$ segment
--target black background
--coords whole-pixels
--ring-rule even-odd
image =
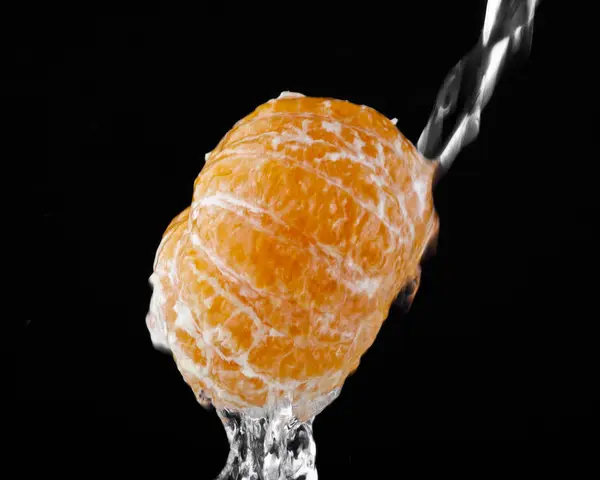
[[[144,322],[151,293],[147,282],[160,238],[170,219],[190,203],[194,179],[202,167],[204,157],[236,121],[283,90],[340,98],[372,106],[389,117],[397,117],[399,130],[416,143],[445,74],[476,42],[484,13],[483,1],[400,4],[398,12],[375,10],[332,15],[302,9],[263,16],[229,12],[225,15],[139,16],[39,19],[29,27],[37,34],[15,36],[16,81],[9,93],[22,105],[20,119],[26,127],[35,115],[47,146],[37,213],[43,214],[43,236],[34,249],[39,280],[26,297],[27,306],[11,358],[18,370],[17,401],[24,452],[38,446],[45,471],[67,472],[81,464],[93,472],[101,468],[132,475],[185,474],[194,479],[212,479],[224,465],[229,445],[216,414],[200,408],[169,357],[153,350]],[[463,151],[434,192],[441,229],[437,254],[425,262],[421,287],[407,316],[394,306],[376,342],[335,402],[314,421],[319,478],[419,478],[433,471],[451,475],[486,477],[528,458],[535,468],[566,460],[572,469],[591,455],[592,389],[598,378],[591,359],[596,348],[598,244],[594,159],[577,152],[577,121],[563,83],[577,73],[577,62],[556,56],[562,45],[558,2],[543,2],[537,13],[532,53],[526,62],[505,73],[483,116],[479,139]],[[36,468],[35,462],[25,462],[21,468]]]

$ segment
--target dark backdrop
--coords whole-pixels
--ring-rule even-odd
[[[169,357],[153,350],[144,322],[150,297],[148,279],[159,240],[170,219],[190,203],[194,179],[202,167],[204,157],[236,121],[283,90],[340,98],[372,106],[389,117],[397,117],[399,130],[416,143],[446,72],[475,43],[484,15],[483,1],[400,3],[398,11],[359,10],[333,15],[298,8],[294,14],[275,11],[269,17],[246,14],[211,15],[94,17],[39,19],[30,26],[36,34],[16,36],[17,73],[25,71],[15,88],[25,109],[38,109],[47,128],[48,145],[38,213],[43,214],[42,244],[36,244],[39,282],[19,332],[14,364],[19,369],[17,399],[25,451],[41,446],[44,469],[65,472],[82,463],[86,479],[100,468],[134,475],[167,473],[211,480],[224,465],[229,445],[217,416],[200,408]],[[524,458],[535,458],[535,465],[554,465],[571,445],[577,455],[572,467],[590,455],[592,388],[598,374],[592,366],[598,262],[593,162],[574,153],[577,125],[562,84],[576,66],[563,57],[557,69],[556,56],[561,47],[557,2],[544,2],[537,13],[532,53],[526,63],[505,74],[483,116],[479,139],[463,151],[434,194],[442,226],[437,254],[425,262],[421,288],[408,315],[393,307],[378,338],[335,402],[315,419],[317,462],[321,478],[415,478],[414,471],[485,477]]]

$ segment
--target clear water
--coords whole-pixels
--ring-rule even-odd
[[[314,417],[306,422],[301,422],[292,414],[292,407],[290,403],[269,410],[266,416],[259,418],[242,413],[225,410],[216,410],[223,423],[230,443],[230,451],[225,468],[215,480],[318,480],[315,463],[316,451],[312,428]]]

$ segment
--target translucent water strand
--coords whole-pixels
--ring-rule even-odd
[[[291,404],[269,409],[265,417],[258,418],[242,413],[225,410],[216,411],[223,422],[230,444],[230,452],[225,467],[216,480],[318,480],[315,464],[316,450],[312,432],[312,419],[306,422],[301,422],[293,416]]]
[[[457,155],[463,148],[475,139],[479,131],[481,112],[489,100],[508,57],[519,52],[527,56],[531,48],[534,12],[541,0],[488,0],[485,18],[480,39],[473,49],[457,63],[447,76],[442,86],[428,122],[417,143],[418,150],[426,157],[438,162],[439,168],[438,177],[449,169]]]

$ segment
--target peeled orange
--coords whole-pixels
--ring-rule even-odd
[[[209,398],[216,407],[256,413],[281,397],[291,398],[297,418],[307,419],[315,412],[310,409],[338,387],[358,365],[361,357],[373,343],[395,297],[406,284],[418,278],[420,257],[439,228],[431,192],[435,165],[421,156],[390,120],[373,109],[344,101],[286,93],[264,104],[236,124],[206,158],[206,163],[195,182],[192,204],[169,224],[157,253],[151,281],[154,287],[147,323],[155,344],[162,344],[172,352],[181,374],[199,398]]]

